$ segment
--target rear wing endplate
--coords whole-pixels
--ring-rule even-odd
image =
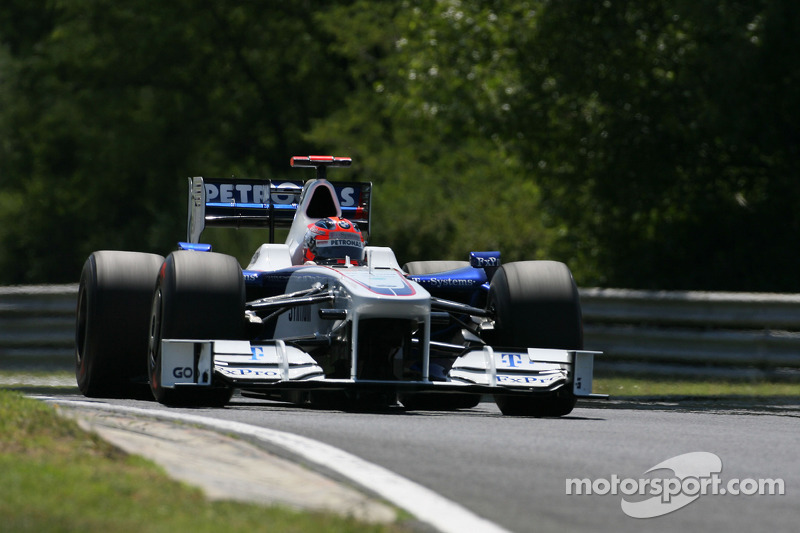
[[[275,228],[287,228],[291,226],[305,181],[238,179],[206,179],[202,177],[189,178],[189,196],[187,241],[197,244],[205,227],[268,228],[270,244],[275,240]],[[366,239],[369,233],[370,223],[371,182],[338,182],[332,184],[342,211],[342,216],[358,224]]]

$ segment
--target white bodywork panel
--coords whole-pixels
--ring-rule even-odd
[[[261,245],[252,257],[249,264],[246,268],[247,270],[266,271],[272,271],[290,267],[292,266],[291,254],[288,245],[284,244],[271,244],[267,243]]]
[[[346,309],[349,317],[367,318],[371,317],[416,319],[423,323],[430,320],[430,294],[418,284],[405,278],[399,269],[366,267],[334,268],[323,266],[307,266],[294,272],[291,276],[285,290],[289,293],[306,289],[316,283],[326,285],[336,296],[335,301],[292,309],[279,317],[274,334],[275,338],[283,338],[314,334],[327,334],[334,325],[331,320],[324,320],[319,317],[319,309],[324,308]]]
[[[352,339],[359,339],[360,319],[372,318],[416,320],[420,324],[423,356],[423,380],[427,381],[429,366],[430,310],[430,294],[418,284],[406,278],[399,269],[368,266],[337,268],[309,265],[293,273],[286,287],[286,293],[306,289],[316,283],[327,286],[336,296],[333,302],[329,302],[294,308],[278,317],[274,338],[312,337],[323,338],[335,329],[342,326],[342,321],[325,320],[320,317],[319,309],[344,309],[347,313],[347,319],[353,327],[350,333]],[[357,342],[352,342],[350,378],[355,379],[358,362]],[[388,255],[378,250],[378,256],[387,259]]]
[[[392,249],[388,247],[365,246],[365,256],[367,265],[373,268],[385,268],[394,269],[399,271],[401,268]]]

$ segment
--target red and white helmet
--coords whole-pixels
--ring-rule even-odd
[[[303,241],[303,253],[304,261],[312,261],[318,264],[345,264],[347,257],[351,264],[362,264],[364,257],[364,238],[356,224],[346,219],[337,217],[328,217],[309,225]]]

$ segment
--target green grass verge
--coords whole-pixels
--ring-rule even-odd
[[[26,398],[19,392],[0,389],[0,514],[3,531],[24,532],[162,532],[189,531],[193,533],[253,531],[298,532],[316,531],[339,532],[383,532],[404,530],[398,525],[369,525],[329,514],[297,512],[283,508],[228,502],[211,502],[198,490],[172,480],[157,466],[141,458],[125,454],[94,435],[81,430],[74,421],[62,418],[49,406],[42,402]]]
[[[47,394],[58,394],[62,393],[67,394],[78,391],[74,372],[58,371],[35,371],[5,370],[0,372],[0,388],[5,389],[17,389],[32,394],[36,393]]]
[[[727,396],[800,397],[800,381],[782,381],[722,380],[664,378],[659,376],[639,377],[616,377],[601,375],[594,378],[594,392],[620,397],[644,396],[648,397],[675,396]],[[66,371],[56,372],[37,371],[33,372],[7,371],[0,371],[0,387],[45,394],[49,391],[55,392],[67,390],[77,391],[74,374]]]
[[[800,383],[792,382],[713,380],[689,380],[654,378],[601,377],[596,377],[593,382],[593,392],[601,394],[607,394],[613,397],[712,397],[735,396],[762,397],[797,397],[800,401]]]

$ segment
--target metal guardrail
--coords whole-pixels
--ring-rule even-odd
[[[644,291],[588,288],[580,290],[585,326],[585,347],[605,352],[596,362],[598,373],[646,373],[650,374],[739,377],[777,377],[800,378],[800,294],[717,293],[705,292]],[[72,369],[77,284],[65,285],[0,287],[0,369]]]
[[[78,284],[52,285],[0,287],[0,369],[26,370],[30,369],[69,370],[74,369],[74,340]]]
[[[756,378],[800,378],[800,294],[742,293],[687,291],[642,291],[618,289],[581,289],[581,295],[586,346],[604,351],[606,355],[598,360],[598,370],[629,373]]]

